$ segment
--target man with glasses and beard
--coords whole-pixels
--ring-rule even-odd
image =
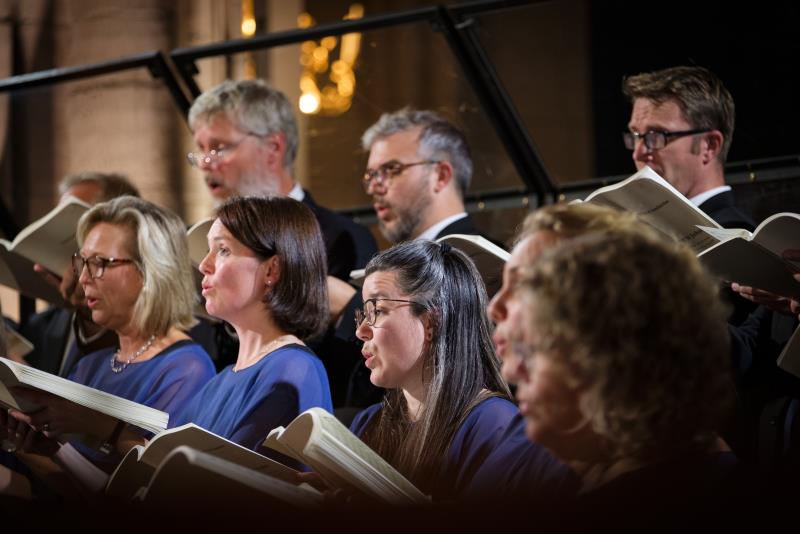
[[[478,233],[464,206],[463,198],[471,179],[473,169],[469,147],[464,136],[458,129],[434,111],[404,109],[384,115],[362,135],[362,146],[369,154],[367,168],[362,183],[367,194],[371,196],[381,231],[388,241],[394,244],[411,239],[433,239],[454,233],[471,234]]]

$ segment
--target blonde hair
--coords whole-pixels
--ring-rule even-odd
[[[145,200],[129,196],[123,196],[97,205],[85,213],[78,223],[77,237],[80,247],[92,228],[101,222],[121,226],[131,230],[135,241],[130,245],[132,257],[143,278],[143,285],[133,311],[133,322],[144,335],[164,335],[172,326],[184,330],[191,328],[196,322],[193,316],[193,311],[197,298],[194,282],[194,274],[189,255],[185,226],[178,216]]]
[[[515,244],[537,232],[551,231],[560,239],[566,239],[584,235],[590,232],[637,232],[647,234],[653,237],[661,236],[637,215],[632,212],[626,212],[607,207],[586,203],[560,203],[543,207],[529,214],[523,222],[515,240]]]
[[[581,410],[608,447],[611,457],[659,458],[711,441],[725,411],[729,394],[728,341],[724,310],[713,282],[689,248],[634,232],[595,233],[569,240],[544,252],[536,262],[522,273],[518,289],[534,315],[525,327],[537,333],[536,349],[529,352],[554,361],[567,381],[582,390]]]

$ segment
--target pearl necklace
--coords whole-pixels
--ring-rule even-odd
[[[146,343],[124,362],[119,366],[116,365],[118,358],[119,358],[121,349],[117,349],[110,360],[110,364],[112,372],[119,374],[126,369],[129,364],[130,364],[148,350],[156,339],[155,333],[146,341]]]

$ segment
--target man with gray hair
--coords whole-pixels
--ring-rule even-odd
[[[391,243],[420,238],[435,239],[444,235],[459,233],[474,234],[478,233],[464,206],[464,195],[469,186],[473,168],[469,147],[462,132],[440,115],[432,111],[404,108],[392,113],[386,113],[362,135],[362,148],[369,153],[368,164],[362,183],[366,192],[371,196],[381,230]]]
[[[195,142],[200,151],[188,155],[189,162],[205,173],[205,182],[217,205],[234,196],[287,196],[303,202],[312,209],[321,227],[328,256],[328,273],[346,281],[351,270],[363,267],[377,249],[374,239],[367,229],[342,216],[317,205],[306,191],[293,178],[293,166],[298,147],[298,130],[292,105],[286,96],[262,80],[231,81],[227,80],[200,95],[191,106],[188,118]]]

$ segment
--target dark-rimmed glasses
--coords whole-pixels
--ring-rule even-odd
[[[104,273],[107,268],[130,263],[136,263],[133,259],[110,258],[106,258],[99,256],[94,256],[87,258],[82,257],[77,251],[72,257],[72,266],[77,277],[80,277],[85,265],[88,270],[89,274],[92,279],[101,279]]]
[[[441,162],[437,160],[427,160],[409,163],[404,163],[394,160],[381,164],[377,169],[367,169],[362,178],[362,183],[364,190],[368,192],[369,188],[373,184],[378,187],[388,186],[391,179],[403,173],[407,168],[420,165],[437,164]]]
[[[368,326],[375,327],[381,310],[377,310],[376,306],[378,301],[384,301],[404,303],[418,306],[425,308],[425,304],[410,300],[382,298],[372,298],[364,301],[363,305],[363,309],[355,309],[355,321],[357,329],[365,321]]]
[[[681,137],[709,132],[712,129],[692,129],[690,130],[676,131],[654,130],[650,130],[644,133],[634,132],[623,132],[623,139],[625,147],[630,150],[634,150],[637,139],[642,139],[645,145],[648,150],[656,150],[664,148],[670,141]]]

